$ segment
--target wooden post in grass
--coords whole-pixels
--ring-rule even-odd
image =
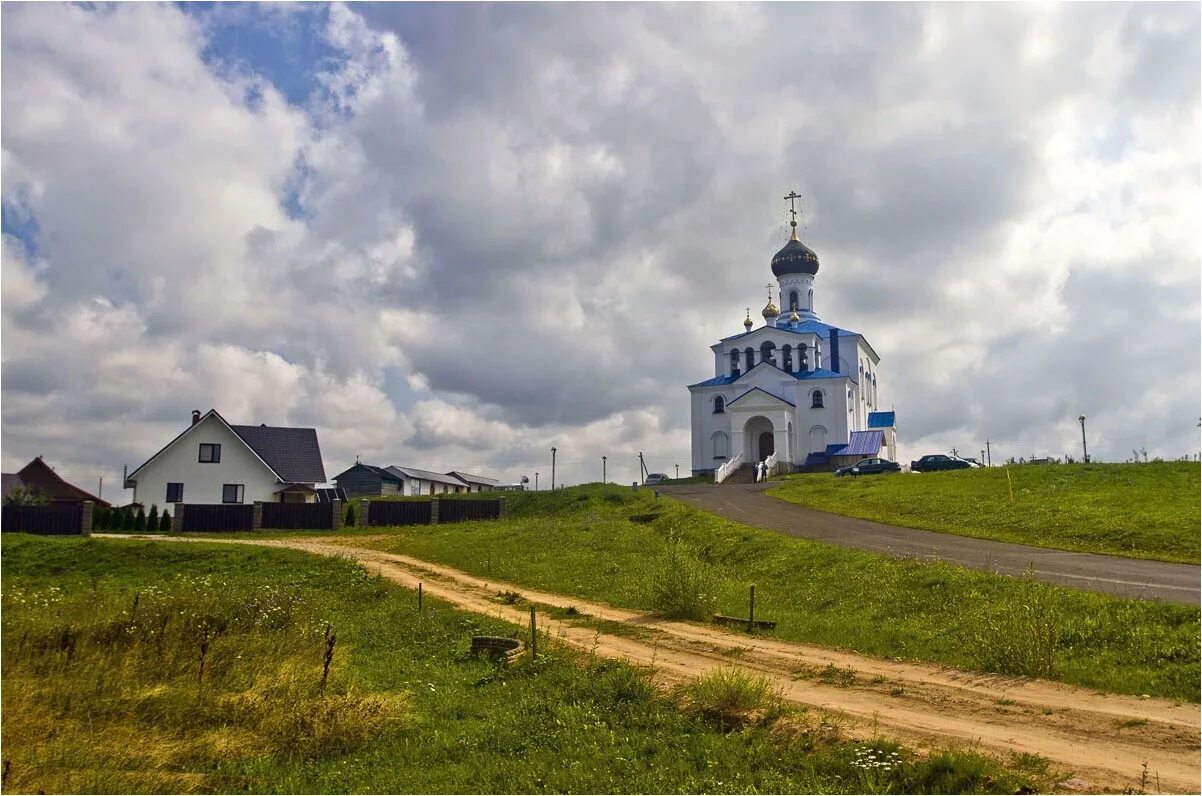
[[[535,661],[537,657],[537,637],[536,614],[536,609],[532,605],[530,608],[530,639],[531,661]]]
[[[750,586],[749,597],[749,608],[748,631],[749,633],[753,632],[754,626],[755,598],[755,592],[756,588],[754,584]]]
[[[423,601],[423,589],[422,584],[423,583],[419,582],[417,590],[417,598],[418,608],[419,614],[422,613]]]

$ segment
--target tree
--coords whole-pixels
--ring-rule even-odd
[[[139,506],[133,522],[133,530],[138,533],[143,533],[146,529],[146,516],[143,508]]]
[[[354,527],[356,523],[356,518],[354,504],[350,503],[347,508],[345,523],[344,523],[346,527]]]
[[[172,528],[172,519],[168,510],[164,509],[160,520],[159,529],[161,533],[170,533]]]
[[[47,504],[49,500],[42,490],[35,486],[28,486],[23,485],[15,487],[4,500],[5,505],[24,506],[43,505]]]
[[[146,530],[150,532],[158,531],[159,525],[159,520],[157,504],[152,504],[151,510],[146,520]]]
[[[121,530],[128,532],[134,530],[134,519],[132,509],[127,506],[122,511]]]

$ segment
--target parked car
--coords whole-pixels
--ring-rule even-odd
[[[660,473],[649,473],[646,478],[644,483],[651,486],[663,484],[670,480],[666,474]]]
[[[974,466],[967,461],[942,454],[925,455],[918,460],[911,462],[911,472],[927,472],[945,470],[968,469]]]
[[[868,458],[859,461],[854,464],[840,468],[835,471],[836,476],[872,474],[877,473],[900,472],[901,468],[898,463],[882,458]]]

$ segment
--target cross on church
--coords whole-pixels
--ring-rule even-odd
[[[769,282],[766,286],[768,297],[769,302],[773,301],[772,300],[772,294],[773,284]]]
[[[794,191],[792,191],[783,198],[789,202],[790,206],[789,211],[792,217],[791,222],[791,226],[796,227],[797,225],[796,217],[798,212],[795,207],[795,202],[802,197]]]

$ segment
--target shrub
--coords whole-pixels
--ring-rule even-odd
[[[168,510],[164,508],[159,525],[159,531],[163,533],[169,533],[172,529],[172,519]]]
[[[1052,677],[1055,673],[1055,654],[1061,635],[1061,607],[1059,597],[1052,588],[1029,580],[1024,583],[1025,588],[1005,592],[1003,597],[993,599],[980,612],[976,621],[968,623],[962,637],[968,651],[982,669],[1000,673],[1036,677]]]
[[[139,533],[144,532],[146,528],[146,516],[143,508],[139,506],[135,517],[133,521],[133,530]]]
[[[751,724],[764,723],[780,716],[783,711],[782,692],[763,676],[738,668],[730,667],[719,669],[685,686],[681,693],[686,711],[703,717],[726,729],[733,729]]]
[[[353,503],[349,503],[347,509],[344,525],[347,527],[354,527],[356,524],[356,515]]]
[[[159,520],[157,504],[152,504],[150,512],[146,519],[146,530],[152,532],[159,530]]]
[[[704,620],[712,613],[716,603],[716,591],[718,577],[713,568],[701,561],[690,547],[679,540],[674,539],[670,543],[658,571],[654,574],[650,587],[650,596],[654,608],[670,618]]]
[[[134,531],[134,519],[132,510],[127,507],[122,510],[121,529],[123,531]]]

